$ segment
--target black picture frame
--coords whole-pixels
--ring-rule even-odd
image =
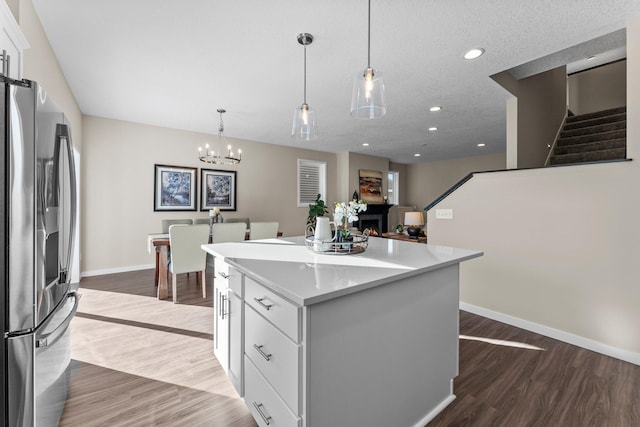
[[[201,183],[200,210],[205,211],[218,208],[222,211],[236,211],[237,175],[236,171],[232,171],[205,169],[201,169],[201,174],[200,179]]]
[[[170,165],[154,164],[154,211],[197,211],[197,168]]]

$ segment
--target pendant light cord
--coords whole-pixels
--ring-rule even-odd
[[[371,9],[370,4],[371,6],[371,0],[368,0],[368,64],[367,68],[371,68],[370,65],[370,49],[371,29],[371,24],[370,26],[371,20]]]
[[[304,46],[304,91],[303,89],[304,97],[304,104],[306,104],[306,71],[306,43]]]

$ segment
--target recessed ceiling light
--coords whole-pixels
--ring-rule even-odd
[[[587,60],[590,61],[595,59],[596,57],[597,56],[592,56],[594,55],[587,57]]]
[[[442,107],[440,106],[432,106],[430,109],[431,112],[437,112],[442,110]]]
[[[422,155],[420,153],[416,153],[415,152],[414,157],[419,157]]]
[[[484,54],[485,50],[482,48],[473,48],[464,54],[464,58],[468,60],[476,59],[477,58]]]
[[[484,147],[487,145],[484,143],[480,143],[476,145],[479,147]]]
[[[439,128],[435,127],[429,127],[429,129],[427,130],[431,131],[435,131]]]
[[[368,147],[369,145],[369,143],[362,143],[363,148],[364,147]]]

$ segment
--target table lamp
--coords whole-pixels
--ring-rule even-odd
[[[407,227],[407,233],[411,238],[415,238],[417,239],[419,235],[421,230],[421,226],[424,225],[424,219],[423,212],[405,212],[404,223]]]

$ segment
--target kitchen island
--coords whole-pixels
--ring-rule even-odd
[[[214,259],[214,352],[259,425],[313,427],[340,426],[423,426],[454,399],[453,380],[458,372],[459,263],[483,255],[480,251],[459,249],[428,244],[420,245],[389,239],[371,238],[366,253],[348,256],[317,254],[305,247],[302,238],[202,245]]]

